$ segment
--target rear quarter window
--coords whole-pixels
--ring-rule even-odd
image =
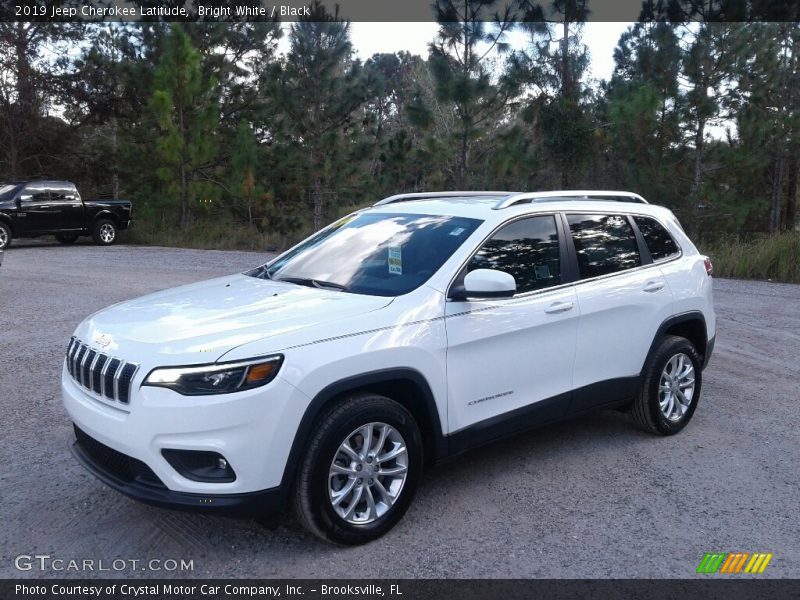
[[[652,218],[640,216],[633,216],[634,220],[642,235],[650,252],[653,261],[657,261],[671,258],[680,254],[680,249],[677,244],[669,233],[659,222]]]

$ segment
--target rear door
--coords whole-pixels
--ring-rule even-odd
[[[458,284],[465,273],[476,268],[496,269],[514,275],[518,291],[513,298],[493,300],[448,301],[446,307],[448,402],[448,418],[452,449],[458,452],[460,444],[469,446],[564,414],[568,408],[578,319],[575,293],[564,266],[567,256],[562,224],[558,215],[541,215],[518,219],[503,226],[477,250],[454,283]]]
[[[80,231],[84,226],[84,211],[82,202],[74,186],[55,186],[49,189],[50,195],[52,216],[51,225],[52,229],[58,231]]]
[[[639,374],[658,328],[672,313],[672,296],[667,281],[658,265],[653,263],[651,256],[631,218],[623,214],[593,214],[565,214],[566,226],[570,232],[580,279],[576,286],[577,300],[580,309],[575,358],[573,412],[627,398],[635,392]]]

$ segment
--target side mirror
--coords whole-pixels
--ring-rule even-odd
[[[513,297],[516,292],[516,283],[513,276],[505,272],[493,269],[475,269],[465,276],[463,286],[458,286],[452,289],[450,297],[457,300],[476,299],[496,299]]]

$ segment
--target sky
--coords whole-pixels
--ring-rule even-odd
[[[390,23],[370,22],[352,22],[351,27],[351,40],[358,56],[364,61],[375,53],[385,52],[389,53],[405,50],[413,54],[427,56],[427,45],[435,37],[438,25],[434,22],[394,22]],[[602,22],[592,22],[584,25],[583,39],[589,49],[591,60],[589,77],[596,79],[609,79],[613,71],[613,51],[620,36],[632,23]],[[525,36],[521,31],[511,32],[508,41],[515,47],[525,47]],[[279,47],[284,53],[288,48],[288,41],[285,35]]]

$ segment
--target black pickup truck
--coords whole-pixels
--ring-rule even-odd
[[[72,182],[38,180],[13,183],[0,183],[0,250],[8,246],[14,237],[39,237],[45,235],[54,235],[59,242],[67,244],[75,242],[80,236],[90,235],[97,245],[109,245],[115,242],[118,231],[130,227],[132,223],[132,203],[127,200],[83,200]]]

